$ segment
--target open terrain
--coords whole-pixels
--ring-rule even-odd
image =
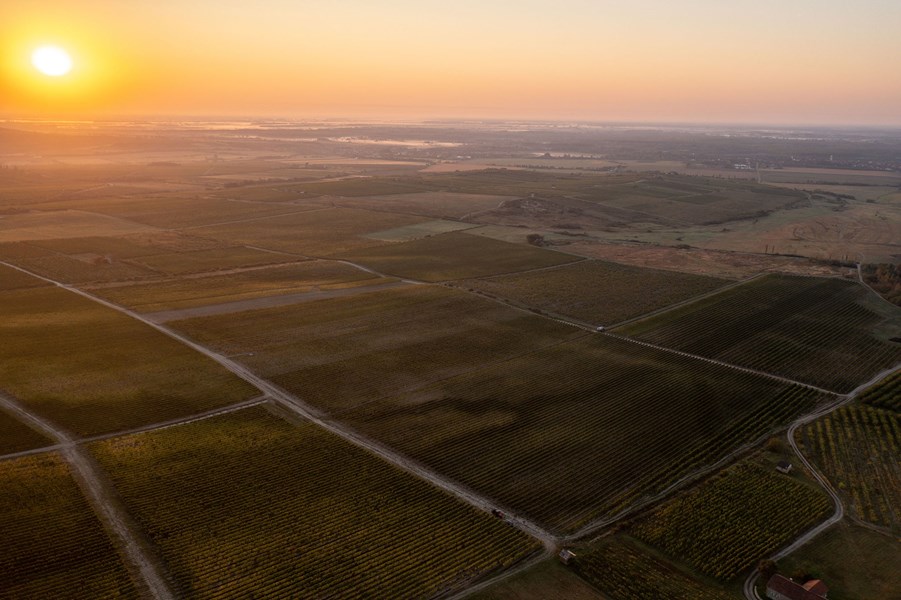
[[[292,424],[257,407],[183,426],[93,444],[92,451],[111,476],[125,504],[160,551],[180,595],[198,598],[232,598],[248,595],[320,598],[327,596],[430,597],[462,587],[479,578],[510,565],[540,548],[539,544],[517,530],[446,495],[421,480],[412,477],[307,422]]]

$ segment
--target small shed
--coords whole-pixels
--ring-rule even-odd
[[[790,473],[793,467],[791,463],[787,461],[783,460],[778,462],[776,466],[776,470],[781,473],[786,474]]]
[[[570,564],[570,562],[577,556],[573,552],[569,550],[564,548],[559,552],[558,557],[561,562],[566,565]]]

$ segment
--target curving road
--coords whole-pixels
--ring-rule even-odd
[[[799,448],[795,439],[795,433],[799,428],[812,422],[821,417],[826,415],[851,402],[863,391],[895,373],[901,370],[901,365],[897,365],[893,368],[884,370],[865,383],[860,385],[847,395],[840,396],[838,400],[812,413],[803,416],[792,423],[787,432],[788,441],[797,458],[831,498],[835,507],[833,514],[827,519],[803,534],[788,545],[769,557],[770,560],[777,561],[787,556],[806,544],[823,532],[843,519],[845,512],[841,498],[828,481],[804,455]],[[743,593],[746,600],[761,600],[756,590],[756,584],[760,574],[754,569],[743,584]]]

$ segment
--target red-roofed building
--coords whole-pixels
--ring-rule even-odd
[[[795,582],[781,575],[777,574],[771,577],[767,583],[766,588],[766,598],[773,600],[825,600],[828,589],[826,585],[820,580],[812,580],[802,585]]]

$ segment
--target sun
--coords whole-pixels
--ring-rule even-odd
[[[64,49],[54,46],[43,46],[38,48],[33,52],[31,57],[33,66],[39,71],[47,76],[58,77],[65,75],[71,71],[73,64],[72,60],[68,53]]]

